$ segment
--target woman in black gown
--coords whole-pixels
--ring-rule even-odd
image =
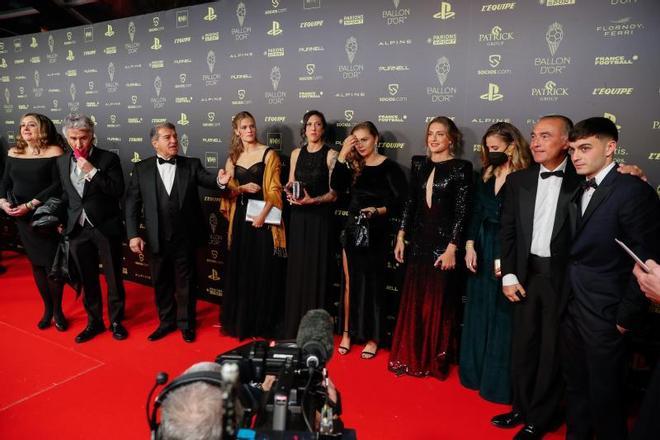
[[[285,338],[295,338],[301,318],[309,309],[326,308],[327,293],[330,287],[329,272],[331,257],[331,243],[332,207],[337,195],[330,187],[330,175],[335,164],[337,152],[324,143],[324,136],[327,124],[324,116],[320,111],[312,110],[304,114],[301,132],[303,147],[294,149],[291,155],[289,182],[285,188],[291,208],[287,248],[288,252],[285,303]],[[296,199],[291,192],[294,182],[300,182],[302,194]]]
[[[228,240],[229,251],[220,319],[223,331],[241,339],[255,336],[274,338],[279,337],[283,310],[282,291],[286,245],[283,225],[265,224],[266,218],[272,208],[282,209],[282,188],[280,180],[281,165],[278,154],[258,141],[254,116],[247,112],[239,112],[232,120],[233,130],[230,153],[225,170],[231,177],[225,197],[221,203],[221,210],[229,221]],[[250,221],[246,220],[247,206],[250,200],[265,201],[264,206],[257,216]]]
[[[63,282],[50,280],[47,276],[51,268],[59,240],[59,235],[55,229],[45,231],[33,229],[30,224],[34,209],[52,196],[58,196],[60,192],[60,184],[55,160],[64,153],[62,140],[50,119],[40,114],[28,113],[21,118],[19,135],[15,146],[9,150],[2,180],[0,184],[0,207],[10,216],[15,218],[20,237],[32,267],[33,276],[44,305],[44,312],[37,325],[41,330],[49,328],[54,317],[56,330],[65,331],[68,327],[68,323],[62,311]]]
[[[454,158],[453,151],[461,140],[461,133],[450,118],[439,116],[430,121],[427,127],[427,156],[416,156],[412,159],[409,195],[403,213],[395,249],[395,259],[403,264],[405,246],[407,265],[396,326],[394,333],[388,368],[398,375],[406,374],[419,377],[431,376],[442,379],[447,377],[450,362],[455,361],[457,346],[457,315],[461,294],[450,282],[451,272],[456,266],[456,251],[460,243],[468,212],[472,177],[472,166],[470,162]]]
[[[342,234],[343,258],[343,290],[340,303],[340,327],[343,333],[338,352],[343,355],[349,352],[352,340],[367,342],[360,356],[364,359],[370,359],[374,357],[383,334],[383,297],[385,293],[385,279],[386,259],[389,252],[389,219],[398,212],[400,204],[406,193],[407,186],[405,177],[398,164],[377,152],[379,135],[374,123],[367,121],[356,125],[343,143],[331,180],[331,187],[338,191],[350,189],[350,200],[348,208],[348,218]],[[369,225],[369,242],[367,247],[356,247],[352,238],[357,220],[360,216],[367,217]]]

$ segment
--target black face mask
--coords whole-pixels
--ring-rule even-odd
[[[502,165],[508,161],[508,156],[506,153],[502,152],[489,152],[488,155],[488,160],[491,165],[495,167]]]

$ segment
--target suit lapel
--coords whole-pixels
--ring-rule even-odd
[[[179,208],[182,209],[189,179],[190,172],[186,162],[180,157],[178,157],[176,162],[176,166],[175,179],[177,185],[178,191],[179,204]]]
[[[89,187],[90,186],[88,181],[85,179],[84,183],[83,192],[82,198],[84,198],[87,194]],[[89,161],[93,163],[91,159],[94,157],[94,158],[99,154],[96,154],[97,147],[93,147],[90,155],[88,158]]]
[[[575,196],[576,188],[575,182],[576,176],[570,160],[569,158],[566,166],[564,175],[560,189],[552,232],[551,241],[554,240],[559,232],[570,213],[571,199]],[[573,221],[571,228],[573,228],[575,224]]]
[[[523,238],[525,242],[525,248],[528,249],[531,247],[533,228],[535,203],[538,183],[538,166],[536,166],[530,170],[520,189],[520,207],[522,220]]]
[[[596,189],[593,194],[584,214],[582,215],[578,231],[584,227],[593,213],[609,196],[614,188],[615,181],[618,176],[616,169],[619,166],[614,166]]]
[[[158,193],[157,192],[157,181],[160,177],[156,164],[156,156],[154,156],[148,160],[148,161],[145,165],[145,169],[143,187],[145,188],[144,195],[152,195],[153,199],[153,203],[157,206]]]

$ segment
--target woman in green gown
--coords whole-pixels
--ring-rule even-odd
[[[465,262],[470,274],[467,284],[467,297],[460,351],[459,372],[461,383],[467,388],[479,390],[481,396],[487,400],[499,403],[510,403],[511,395],[510,360],[511,336],[511,304],[502,293],[499,259],[500,250],[499,235],[499,219],[504,193],[502,189],[508,174],[527,167],[531,161],[527,143],[517,128],[507,122],[500,122],[489,127],[482,139],[482,155],[483,170],[475,185],[473,211],[467,229]]]

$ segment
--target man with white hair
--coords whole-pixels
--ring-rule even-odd
[[[165,440],[221,440],[223,432],[223,417],[225,413],[223,394],[227,391],[222,387],[199,380],[175,389],[168,393],[161,407],[161,425],[159,429],[160,439]],[[209,372],[220,374],[222,368],[219,364],[212,362],[200,362],[187,369],[182,375],[194,373]],[[236,408],[240,413],[240,407]]]
[[[63,120],[63,133],[71,149],[57,159],[63,199],[67,208],[67,218],[64,233],[69,236],[71,255],[79,269],[83,288],[83,303],[88,316],[88,325],[75,339],[78,344],[88,341],[106,330],[103,318],[103,304],[99,279],[99,262],[102,263],[108,291],[108,308],[110,327],[113,337],[118,340],[124,340],[128,334],[122,323],[124,317],[125,293],[122,276],[122,244],[124,233],[120,203],[124,190],[123,173],[118,155],[94,145],[94,123],[89,116],[81,114],[70,114]]]

